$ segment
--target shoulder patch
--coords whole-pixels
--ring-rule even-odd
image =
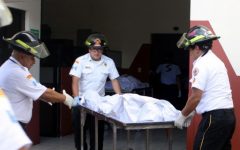
[[[193,73],[194,77],[195,76],[199,73],[199,69],[198,68],[194,68]]]
[[[5,95],[3,91],[3,90],[0,89],[0,97],[4,97]]]
[[[28,79],[31,79],[32,77],[32,75],[30,74],[29,75],[28,74],[26,78]]]

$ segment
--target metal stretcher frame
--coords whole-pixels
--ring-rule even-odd
[[[80,109],[81,113],[88,113],[94,116],[95,118],[95,150],[98,150],[98,120],[103,120],[111,124],[112,125],[113,139],[113,150],[116,150],[117,142],[117,128],[119,128],[127,130],[127,148],[129,148],[130,134],[130,130],[146,130],[145,139],[146,144],[145,145],[146,150],[149,150],[149,130],[152,129],[165,129],[167,130],[168,144],[168,150],[172,150],[172,140],[173,142],[172,133],[172,128],[176,128],[174,127],[174,123],[173,121],[169,122],[162,122],[142,123],[124,123],[115,119],[108,117],[102,114],[89,109],[83,106],[80,106]],[[81,124],[81,150],[83,150],[83,128],[84,124],[82,122]]]

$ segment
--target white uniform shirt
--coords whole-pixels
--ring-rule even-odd
[[[196,106],[196,111],[200,114],[204,113],[205,112],[217,109],[233,108],[233,103],[230,85],[226,67],[225,66],[223,62],[222,62],[210,49],[209,52],[195,60],[193,64],[192,77],[190,81],[192,83],[192,87],[194,87],[203,91],[203,94],[201,99],[197,107]]]
[[[176,84],[176,77],[181,74],[180,68],[177,65],[173,64],[161,64],[157,67],[156,72],[158,74],[160,73],[161,74],[161,78],[160,80],[162,84],[170,85],[172,84]]]
[[[17,120],[24,123],[28,123],[31,119],[32,116],[33,100],[37,100],[46,90],[47,88],[39,83],[31,74],[27,68],[22,66],[17,60],[12,57],[10,57],[0,68],[0,86],[4,91],[8,98],[16,115]]]
[[[103,54],[100,61],[96,61],[92,60],[89,53],[82,56],[78,57],[75,61],[69,74],[77,77],[80,78],[79,83],[79,96],[82,96],[86,91],[91,90],[96,91],[100,94],[98,95],[104,96],[105,94],[105,84],[108,76],[111,80],[118,78],[116,77],[119,77],[119,74],[116,68],[114,61],[110,58],[104,55]]]
[[[15,117],[15,115],[7,98],[4,94],[2,90],[0,88],[0,150],[16,150],[22,147],[26,147],[30,146],[32,142],[31,141],[27,136],[20,125],[19,124]]]

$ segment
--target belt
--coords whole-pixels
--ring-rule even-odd
[[[234,111],[234,109],[233,108],[230,108],[226,109],[219,109],[213,110],[206,112],[205,111],[202,115],[203,117],[208,115],[213,114],[214,115],[215,114],[228,113],[233,113]]]

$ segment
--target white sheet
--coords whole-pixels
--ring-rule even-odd
[[[103,114],[106,116],[117,119],[118,120],[125,123],[134,123],[153,122],[157,122],[174,121],[180,112],[179,110],[175,109],[175,108],[172,104],[165,100],[161,100],[146,96],[142,96],[137,94],[128,93],[120,95],[116,94],[112,96],[107,96],[101,97],[97,92],[93,91],[87,91],[83,96],[80,104],[95,111]]]

